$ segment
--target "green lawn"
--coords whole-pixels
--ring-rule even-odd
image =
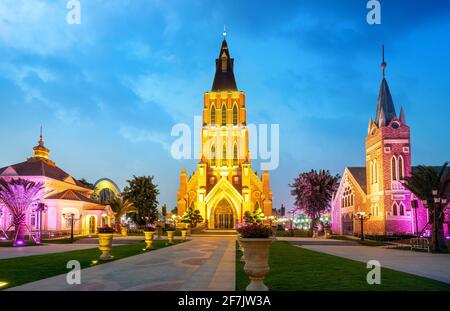
[[[54,276],[68,272],[66,265],[69,260],[78,260],[82,268],[86,268],[93,265],[93,261],[97,260],[97,264],[102,264],[103,262],[98,260],[101,252],[96,248],[81,250],[41,255],[37,255],[14,258],[0,260],[0,282],[8,282],[7,286],[0,288],[3,289]],[[145,243],[140,241],[139,243],[124,245],[114,246],[110,254],[114,256],[114,260],[122,259],[131,256],[144,253]],[[166,247],[167,240],[156,240],[152,243],[155,249]],[[178,240],[174,240],[174,245],[183,242]]]
[[[270,271],[263,282],[272,290],[279,291],[283,290],[290,291],[304,290],[308,291],[328,290],[332,291],[339,290],[351,291],[356,290],[444,290],[450,290],[449,284],[388,269],[382,268],[380,285],[370,285],[365,281],[368,270],[365,263],[355,261],[291,246],[287,242],[275,241],[271,244],[269,264]],[[249,281],[243,270],[243,263],[239,261],[242,253],[237,249],[236,272],[236,290],[244,290]]]

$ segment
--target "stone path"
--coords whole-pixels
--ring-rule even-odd
[[[309,245],[306,243],[292,241],[291,244],[307,249],[354,260],[366,263],[370,260],[376,260],[380,262],[381,266],[395,270],[417,275],[445,282],[450,284],[450,254],[437,254],[417,252],[413,252],[406,250],[387,249],[382,247],[373,247],[358,245]]]
[[[223,291],[235,289],[235,237],[194,237],[192,241],[153,251],[85,269],[81,271],[81,285],[68,285],[66,281],[66,274],[30,283],[9,289],[12,290],[71,290],[78,291],[129,290],[150,290],[154,291],[163,290],[196,291],[218,290]]]

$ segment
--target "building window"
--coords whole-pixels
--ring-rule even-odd
[[[392,208],[393,212],[393,216],[398,216],[398,206],[396,202],[395,201]]]
[[[398,179],[397,170],[398,172],[397,159],[395,156],[393,156],[391,162],[391,178],[393,181],[397,181]]]
[[[224,103],[222,106],[222,126],[225,126],[227,123],[226,117],[227,111],[226,106]]]
[[[31,214],[30,217],[30,225],[32,226],[36,226],[36,216],[35,214]]]
[[[233,153],[233,165],[236,166],[238,165],[238,148],[236,143],[234,144]]]
[[[398,177],[399,175],[399,180],[404,180],[404,160],[402,156],[400,155],[398,158],[398,168],[399,172]]]
[[[376,158],[374,161],[374,183],[378,183],[378,166]]]
[[[354,205],[354,197],[353,192],[351,188],[347,186],[347,187],[344,188],[344,192],[343,192],[341,200],[341,207],[346,208],[344,207],[349,207]]]
[[[405,214],[405,208],[403,203],[401,202],[399,206],[400,214],[400,216],[404,216]]]
[[[226,155],[227,157],[226,144],[225,142],[222,147],[222,166],[226,166],[227,164],[226,159],[227,161]]]
[[[238,123],[238,109],[236,103],[233,107],[233,125],[237,125]]]
[[[216,154],[215,145],[212,145],[211,149],[210,160],[211,162],[211,166],[216,166]]]
[[[213,104],[210,109],[210,123],[212,124],[216,124],[216,109],[214,104]]]
[[[227,57],[225,53],[225,51],[222,55],[221,60],[221,66],[222,72],[226,72],[227,70]]]

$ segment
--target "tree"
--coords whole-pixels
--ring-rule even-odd
[[[264,214],[262,212],[261,207],[260,209],[258,202],[257,204],[256,202],[254,211],[251,213],[250,211],[246,211],[244,214],[244,222],[248,224],[255,223],[259,223],[263,222],[264,218]]]
[[[178,212],[178,207],[177,206],[175,207],[171,210],[171,213],[176,215]]]
[[[192,228],[194,228],[198,225],[197,224],[202,222],[203,221],[203,217],[201,215],[199,210],[194,210],[194,209],[191,205],[185,212],[182,217],[182,218],[181,222],[189,224]]]
[[[116,232],[120,232],[121,228],[121,217],[127,214],[128,213],[135,213],[138,211],[137,210],[132,202],[126,199],[124,201],[121,197],[117,197],[113,199],[108,203],[113,211],[114,211],[115,223],[115,228]]]
[[[446,200],[447,203],[450,199],[450,171],[448,168],[448,162],[446,162],[439,171],[430,166],[418,166],[416,170],[412,172],[411,176],[406,176],[404,186],[417,196],[421,201],[426,202],[425,206],[429,211],[429,218],[432,223],[432,250],[437,251],[447,248],[445,241],[443,225],[445,218],[445,214],[446,204],[439,202],[435,202],[435,197]],[[433,196],[433,190],[437,190],[437,194]]]
[[[159,194],[158,186],[154,182],[154,176],[138,176],[140,177],[133,176],[133,179],[126,181],[129,185],[125,187],[123,194],[123,198],[129,200],[133,202],[134,206],[137,210],[137,213],[132,215],[134,221],[140,225],[144,225],[148,223],[152,223],[157,220],[158,214],[157,208],[158,204],[157,197]]]
[[[15,229],[13,245],[23,245],[24,242],[25,230],[28,229],[26,225],[26,213],[32,206],[36,206],[49,191],[45,191],[44,183],[39,183],[20,178],[16,179],[12,179],[8,181],[0,178],[0,200],[9,210],[13,217],[12,225],[13,225]]]
[[[310,170],[312,171],[302,173],[295,179],[293,183],[288,185],[292,188],[291,193],[295,198],[295,211],[301,211],[307,214],[312,219],[311,224],[311,230],[315,227],[321,215],[330,209],[330,203],[333,193],[336,192],[340,178],[339,174],[332,176],[328,170]]]
[[[93,184],[89,182],[84,178],[80,179],[79,182],[83,184],[85,187],[93,190],[95,188],[94,184]]]
[[[167,205],[165,204],[163,204],[162,209],[162,216],[165,217],[167,216]]]

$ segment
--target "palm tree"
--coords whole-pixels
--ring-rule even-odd
[[[132,202],[126,199],[124,201],[121,197],[117,197],[113,199],[107,204],[109,204],[114,213],[115,221],[115,231],[120,232],[121,223],[120,221],[121,217],[127,214],[128,213],[133,213],[137,212],[137,210]]]
[[[405,177],[405,187],[417,196],[425,205],[429,210],[429,215],[432,222],[432,250],[437,251],[447,248],[444,236],[443,224],[445,219],[446,202],[448,202],[450,198],[450,172],[448,169],[448,161],[441,168],[439,172],[434,168],[430,166],[418,166],[416,170],[412,172],[411,176]],[[435,202],[435,198],[439,198],[440,199]],[[443,198],[445,203],[441,203]]]
[[[25,229],[27,229],[26,222],[26,213],[30,207],[37,205],[46,193],[43,183],[39,183],[20,178],[16,179],[12,179],[8,181],[4,179],[0,179],[0,199],[9,210],[13,217],[12,227],[13,225],[15,230],[13,244],[15,246],[19,246],[24,244]]]

